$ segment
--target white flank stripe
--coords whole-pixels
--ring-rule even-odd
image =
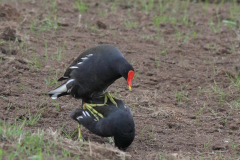
[[[86,56],[89,57],[90,57],[94,54],[90,54],[88,55]]]
[[[80,64],[82,64],[82,62],[77,63]]]
[[[63,85],[54,90],[50,91],[49,94],[61,94],[59,93],[66,92],[67,91],[66,84],[63,84]],[[53,96],[54,96],[55,95],[53,95]]]
[[[83,118],[82,116],[78,116],[79,117],[75,118],[79,120]]]
[[[80,59],[84,60],[83,61],[88,59],[89,58],[85,57]]]
[[[62,76],[64,77],[62,78],[70,78],[68,77]]]
[[[84,116],[86,116],[85,112],[83,111]]]
[[[71,79],[67,81],[66,84],[66,85],[71,82],[75,80],[73,79]]]
[[[76,66],[70,66],[72,67],[68,67],[71,69],[79,68]]]
[[[90,117],[90,115],[86,110],[86,114]]]

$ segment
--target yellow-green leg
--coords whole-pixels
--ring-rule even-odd
[[[103,115],[97,112],[93,107],[99,106],[103,106],[106,104],[89,104],[85,103],[83,106],[83,110],[84,109],[90,110],[88,111],[90,112],[94,115],[97,120],[99,120],[99,116],[101,118],[103,118]],[[83,142],[83,138],[81,132],[81,126],[82,125],[78,124],[78,141]]]
[[[104,100],[104,104],[106,104],[108,100],[109,99],[113,104],[117,106],[117,104],[113,98],[117,99],[117,98],[113,96],[108,92],[106,92],[105,95]]]
[[[86,103],[83,105],[83,109],[87,109],[91,114],[93,114],[96,119],[99,120],[99,118],[103,118],[103,115],[96,111],[93,107],[101,106],[105,106],[108,101],[108,99],[115,105],[117,106],[117,104],[114,99],[118,99],[117,98],[113,96],[108,92],[107,91],[104,95],[104,103],[102,104],[90,104]]]
[[[102,117],[103,119],[103,115],[95,110],[93,107],[99,106],[103,106],[106,104],[89,104],[85,103],[83,106],[83,109],[87,109],[93,116],[94,114],[94,116],[98,121],[100,116],[101,119]]]
[[[78,141],[83,142],[83,138],[81,134],[81,126],[82,125],[78,124]]]

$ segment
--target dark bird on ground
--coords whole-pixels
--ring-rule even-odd
[[[123,76],[126,80],[130,90],[132,86],[132,80],[134,76],[134,70],[131,64],[126,60],[121,52],[115,47],[111,45],[100,45],[87,50],[82,53],[67,69],[63,76],[57,80],[60,81],[67,80],[62,85],[48,93],[52,99],[56,99],[59,97],[66,95],[71,95],[76,98],[81,99],[84,104],[82,109],[88,109],[98,120],[98,116],[102,118],[103,116],[91,107],[103,106],[107,103],[108,99],[113,103],[111,104],[117,105],[113,98],[106,90],[114,81]],[[104,102],[101,104],[86,104],[94,97],[101,97],[104,96]],[[80,124],[79,127],[79,140],[82,141],[80,129]]]
[[[101,119],[97,120],[88,110],[80,109],[76,109],[71,112],[70,117],[85,127],[93,133],[99,136],[106,137],[114,137],[115,146],[122,150],[124,150],[133,142],[135,135],[135,126],[132,114],[130,108],[126,106],[125,105],[122,100],[114,99],[117,104],[117,108],[111,101],[108,101],[106,105],[102,106],[95,107],[94,109],[98,112],[103,115],[104,118],[98,117]],[[104,99],[105,98],[99,98],[94,100],[91,102],[98,103],[103,103]]]
[[[71,95],[76,98],[84,100],[83,102],[87,101],[93,97],[97,97],[105,95],[105,99],[104,104],[106,103],[107,97],[111,100],[113,100],[111,96],[108,92],[105,92],[108,87],[115,81],[121,77],[124,77],[126,80],[130,90],[132,86],[132,80],[134,76],[134,70],[131,64],[126,60],[121,52],[117,48],[112,45],[105,44],[107,45],[100,45],[87,50],[82,53],[67,69],[63,77],[57,80],[60,81],[67,80],[66,82],[57,88],[49,92],[52,99],[56,99],[59,97],[66,95]]]

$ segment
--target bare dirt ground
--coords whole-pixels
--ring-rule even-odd
[[[113,44],[122,52],[127,60],[134,66],[136,73],[133,83],[133,89],[130,93],[123,78],[115,82],[108,90],[122,100],[131,107],[136,127],[136,137],[131,146],[126,150],[127,154],[131,155],[131,159],[160,159],[164,157],[168,159],[240,159],[240,106],[239,102],[240,86],[240,53],[239,49],[240,45],[239,19],[232,19],[234,4],[228,2],[222,3],[216,3],[181,1],[154,1],[151,10],[146,9],[150,2],[143,5],[141,1],[106,1],[102,2],[86,1],[87,10],[81,14],[76,7],[75,1],[60,0],[54,1],[50,0],[40,1],[0,1],[0,117],[3,120],[11,122],[27,119],[30,124],[25,126],[26,130],[46,129],[50,127],[54,130],[59,130],[61,135],[76,141],[77,135],[76,130],[77,124],[68,116],[74,108],[80,107],[81,102],[69,96],[62,97],[53,102],[45,93],[61,84],[56,81],[75,58],[86,49],[102,44]],[[85,139],[104,146],[108,139],[96,136],[83,128],[83,135]],[[114,155],[103,157],[108,154],[105,150],[102,159],[118,159]],[[168,8],[161,12],[155,10],[160,6],[160,2]],[[38,121],[32,122],[31,117],[41,113]],[[157,15],[161,15],[160,21],[157,21]],[[239,7],[236,1],[235,7]],[[95,150],[102,153],[103,150]]]

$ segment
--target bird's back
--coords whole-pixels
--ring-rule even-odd
[[[72,79],[73,80],[70,94],[76,98],[90,98],[93,96],[97,96],[102,95],[105,90],[117,79],[122,76],[114,70],[119,67],[112,67],[116,62],[114,61],[126,61],[123,56],[121,52],[115,47],[111,45],[99,45],[101,46],[94,47],[83,52],[68,68],[64,74],[64,76],[59,79],[59,81]]]
[[[112,63],[108,61],[110,60],[109,59],[116,57],[116,60],[119,57],[123,57],[122,53],[118,50],[115,46],[107,44],[103,44],[105,45],[100,45],[89,49],[85,51],[81,54],[79,56],[77,59],[75,59],[65,72],[64,75],[64,76],[59,79],[59,81],[64,80],[64,78],[63,77],[70,77],[73,70],[69,67],[74,66],[75,66],[79,63],[83,62],[84,60],[84,58],[88,58],[89,55],[93,55],[97,62],[100,58],[100,62],[104,65],[108,65],[107,64],[108,63]],[[92,60],[90,64],[94,66],[98,64],[94,64],[94,60],[93,62]]]

